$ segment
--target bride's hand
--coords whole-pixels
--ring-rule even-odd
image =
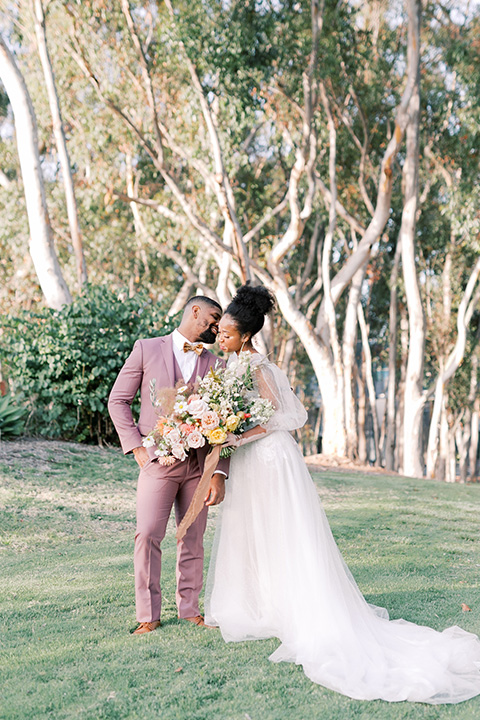
[[[225,442],[223,443],[223,447],[238,447],[241,443],[241,436],[239,436],[229,432],[228,434],[227,432],[227,438]]]

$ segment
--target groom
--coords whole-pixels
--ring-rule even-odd
[[[134,555],[136,609],[139,625],[133,633],[138,635],[153,631],[160,625],[161,601],[160,577],[161,571],[161,547],[171,510],[174,504],[177,527],[185,514],[201,476],[207,448],[191,451],[185,461],[176,461],[171,467],[158,464],[155,448],[143,448],[142,440],[156,424],[157,416],[150,398],[150,380],[155,379],[157,388],[175,386],[179,381],[187,383],[205,375],[218,359],[201,345],[215,342],[222,310],[218,303],[208,297],[198,296],[187,301],[179,328],[169,335],[137,341],[119,374],[110,394],[108,408],[125,454],[132,452],[140,468],[137,490],[137,521]],[[199,609],[199,596],[203,582],[203,536],[206,524],[208,506],[219,504],[224,498],[228,461],[221,460],[210,484],[204,508],[177,546],[177,587],[176,598],[179,617],[200,626],[206,625]],[[141,396],[141,407],[138,425],[134,422],[130,406],[139,389]]]

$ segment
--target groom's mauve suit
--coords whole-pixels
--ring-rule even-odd
[[[161,545],[173,503],[178,526],[189,505],[202,473],[207,448],[191,451],[185,462],[177,461],[171,466],[162,466],[157,462],[154,447],[148,449],[150,459],[140,470],[137,489],[137,522],[134,557],[137,622],[148,622],[160,619],[161,605],[160,575],[161,571]],[[172,334],[162,337],[138,340],[119,374],[110,394],[108,408],[125,454],[142,445],[142,437],[147,435],[156,424],[157,415],[150,399],[149,381],[155,379],[157,388],[174,386],[182,377],[173,351]],[[177,588],[176,597],[179,617],[188,618],[200,615],[199,596],[203,582],[203,540],[208,508],[205,507],[177,546]],[[191,380],[199,376],[203,377],[219,359],[204,349],[197,361]],[[141,395],[141,409],[137,426],[133,419],[130,406],[139,388]],[[227,473],[229,462],[220,460],[218,469]]]

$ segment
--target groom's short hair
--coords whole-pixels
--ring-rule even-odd
[[[211,298],[206,296],[194,296],[188,300],[184,307],[184,312],[196,304],[204,304],[209,305],[218,309],[222,314],[223,312],[221,305],[217,302]]]

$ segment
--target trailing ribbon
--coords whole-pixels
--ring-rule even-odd
[[[211,479],[217,467],[220,456],[221,446],[217,444],[206,457],[205,461],[203,474],[198,484],[188,508],[177,529],[176,538],[180,541],[184,536],[189,528],[197,518],[204,506],[205,496],[210,484]]]

